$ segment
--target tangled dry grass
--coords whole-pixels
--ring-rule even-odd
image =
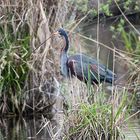
[[[117,49],[112,49],[105,45],[99,42],[79,34],[80,38],[85,38],[97,44],[109,48],[115,55],[113,56],[125,61],[132,67],[130,78],[129,76],[126,90],[121,90],[121,92],[117,90],[112,92],[112,98],[107,100],[107,105],[104,107],[105,101],[103,100],[104,92],[101,85],[96,92],[92,89],[88,89],[85,85],[74,79],[62,84],[60,88],[60,82],[62,80],[59,69],[59,48],[59,39],[53,38],[47,39],[52,35],[50,34],[66,23],[69,29],[72,25],[71,31],[73,31],[86,16],[81,18],[75,22],[68,22],[68,19],[74,19],[73,15],[75,11],[73,10],[70,15],[68,2],[64,0],[59,1],[57,0],[42,1],[38,0],[32,1],[34,0],[18,0],[14,1],[10,0],[2,0],[0,3],[0,29],[1,33],[0,40],[0,51],[1,55],[0,64],[0,112],[3,116],[8,114],[13,115],[21,114],[25,115],[38,114],[42,114],[47,117],[52,118],[54,114],[58,113],[58,121],[61,120],[56,132],[51,138],[55,138],[61,135],[60,133],[64,132],[64,125],[66,122],[66,133],[63,134],[65,139],[73,139],[71,138],[84,139],[103,139],[110,137],[117,139],[118,132],[120,131],[119,127],[124,121],[125,113],[127,106],[129,109],[129,104],[124,104],[127,103],[126,95],[121,99],[121,95],[117,93],[123,93],[123,96],[129,87],[131,88],[130,82],[134,81],[135,87],[133,91],[139,87],[139,63],[134,63],[134,56],[138,57],[138,55],[121,51]],[[64,97],[66,98],[69,108],[64,117],[64,114],[59,116],[64,110]],[[95,104],[90,105],[89,100],[92,93],[95,93],[94,100]],[[47,120],[47,124],[50,124],[50,121]],[[80,45],[78,41],[76,44]],[[110,117],[106,116],[110,114]],[[120,101],[122,104],[119,105]],[[53,129],[49,131],[53,131]]]
[[[1,105],[0,109],[3,115],[9,112],[13,113],[17,112],[20,113],[26,110],[26,114],[33,112],[40,112],[46,110],[46,106],[51,106],[55,103],[56,98],[59,94],[59,89],[58,91],[59,83],[56,77],[60,77],[59,72],[58,57],[57,50],[53,39],[48,39],[53,31],[54,31],[59,27],[61,27],[65,20],[67,12],[65,9],[67,9],[65,0],[61,2],[55,1],[47,1],[45,2],[37,0],[35,1],[22,1],[18,0],[14,1],[7,0],[5,1],[1,1],[0,5],[1,5],[0,11],[1,23],[1,48],[2,57],[0,65],[1,65],[1,95],[2,99],[6,99],[1,101]],[[8,97],[4,95],[8,93]],[[7,90],[6,86],[10,87]],[[10,102],[11,106],[8,106]],[[9,77],[6,79],[7,75]],[[3,76],[5,73],[5,77]]]

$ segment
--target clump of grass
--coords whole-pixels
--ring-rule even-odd
[[[21,35],[23,36],[18,40],[16,36],[15,36],[13,32],[12,25],[7,25],[9,24],[5,25],[1,25],[0,28],[3,35],[3,37],[0,44],[0,88],[0,99],[1,97],[0,104],[0,112],[4,114],[4,113],[11,112],[21,112],[23,105],[21,108],[21,103],[22,105],[24,104],[23,101],[24,95],[22,94],[22,90],[24,87],[24,81],[26,80],[28,71],[29,70],[28,66],[27,61],[29,57],[29,42],[30,38],[27,32]],[[17,32],[17,37],[23,31],[21,29],[19,34]],[[8,29],[7,30],[3,30],[5,29],[4,26],[7,26]]]
[[[118,133],[117,129],[114,129],[114,127],[112,131],[111,127],[112,128],[112,124],[110,116],[111,116],[111,106],[106,105],[102,106],[101,106],[97,104],[91,104],[93,105],[85,104],[81,104],[80,107],[78,114],[79,118],[77,118],[77,122],[76,127],[70,129],[71,136],[69,137],[77,137],[77,139],[111,139],[109,138],[117,136],[116,137],[116,138],[118,137]],[[112,133],[116,133],[116,135],[114,136],[113,135]]]
[[[70,105],[70,107],[68,111],[68,115],[66,118],[66,123],[68,130],[65,135],[63,139],[74,139],[81,140],[79,139],[97,140],[101,139],[102,140],[112,140],[110,139],[117,140],[118,138],[122,138],[124,137],[122,131],[122,129],[125,124],[125,119],[130,115],[128,115],[130,110],[133,98],[130,98],[127,93],[125,89],[121,91],[119,91],[116,87],[116,89],[108,98],[108,94],[104,92],[104,90],[101,91],[101,88],[99,89],[100,91],[96,91],[92,89],[91,88],[90,95],[92,91],[92,95],[93,97],[89,99],[91,100],[92,98],[92,104],[86,96],[88,94],[88,90],[86,86],[85,88],[80,90],[80,88],[78,88],[79,93],[72,93],[74,94],[78,94],[73,96],[77,96],[77,102],[75,101],[74,100],[75,104],[74,104],[70,101],[72,105]],[[86,94],[85,97],[81,96],[82,92],[84,93],[82,94]],[[69,99],[72,99],[74,97],[69,97]],[[73,87],[74,89],[77,85]],[[72,96],[74,95],[70,95],[68,96]],[[76,90],[71,90],[74,91]]]

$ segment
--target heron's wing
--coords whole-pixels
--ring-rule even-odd
[[[77,79],[83,80],[87,80],[87,82],[89,78],[93,81],[98,81],[98,68],[96,64],[85,63],[84,61],[79,61],[79,59],[76,59],[72,58],[68,60],[68,68],[71,74],[71,75],[75,75],[75,76],[79,78]],[[100,78],[102,78],[103,80],[104,76],[104,69],[103,71],[100,67],[99,72],[100,70],[99,74]]]
[[[70,57],[68,61],[68,66],[72,73],[72,74],[83,78],[83,75],[87,80],[89,76],[90,73],[91,78],[93,81],[96,80],[98,81],[99,77],[102,82],[104,80],[107,79],[106,81],[111,82],[115,76],[115,75],[111,70],[107,69],[104,65],[100,64],[98,64],[98,62],[94,59],[91,58],[84,55],[80,55],[82,54],[78,55],[75,55]]]
[[[98,80],[100,77],[100,81],[105,81],[109,83],[113,83],[111,82],[117,79],[116,74],[111,71],[112,70],[106,69],[108,68],[101,64],[90,64],[90,69],[92,74],[92,72],[96,73],[97,77]]]

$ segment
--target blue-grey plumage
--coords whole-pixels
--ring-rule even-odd
[[[69,48],[69,42],[67,34],[64,29],[62,29],[62,28],[58,30],[58,33],[64,38],[65,44],[65,45],[61,52],[60,64],[61,66],[61,74],[66,77],[72,76],[76,76],[78,79],[87,83],[90,80],[92,84],[97,84],[104,81],[110,83],[112,83],[117,78],[115,73],[114,73],[102,64],[98,63],[98,61],[83,54],[71,55],[73,56],[68,57],[67,52]]]

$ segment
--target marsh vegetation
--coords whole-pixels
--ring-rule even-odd
[[[0,137],[10,139],[7,134],[8,127],[7,118],[12,119],[16,125],[15,129],[20,132],[20,122],[24,131],[31,124],[28,118],[38,118],[39,127],[32,133],[22,132],[28,138],[32,137],[37,138],[37,136],[46,134],[45,138],[56,139],[79,140],[83,139],[92,140],[114,140],[126,138],[125,131],[129,129],[135,135],[135,139],[139,140],[140,136],[132,127],[128,125],[130,120],[137,119],[140,113],[140,37],[140,8],[140,3],[138,0],[134,1],[130,0],[121,1],[111,0],[105,0],[101,2],[97,0],[78,0],[80,1],[50,0],[43,1],[37,0],[14,0],[1,0],[0,5],[0,116],[1,118],[0,125],[2,129]],[[59,27],[64,27],[68,32],[71,45],[69,54],[78,53],[85,53],[90,56],[95,58],[103,63],[118,75],[117,81],[110,86],[104,83],[97,86],[91,86],[90,83],[86,85],[75,78],[69,79],[64,79],[60,73],[60,53],[62,43],[60,38],[52,35]],[[22,117],[26,118],[16,122],[16,118]],[[42,134],[42,129],[47,131]],[[28,120],[26,125],[25,120]],[[139,131],[140,125],[137,129]]]

